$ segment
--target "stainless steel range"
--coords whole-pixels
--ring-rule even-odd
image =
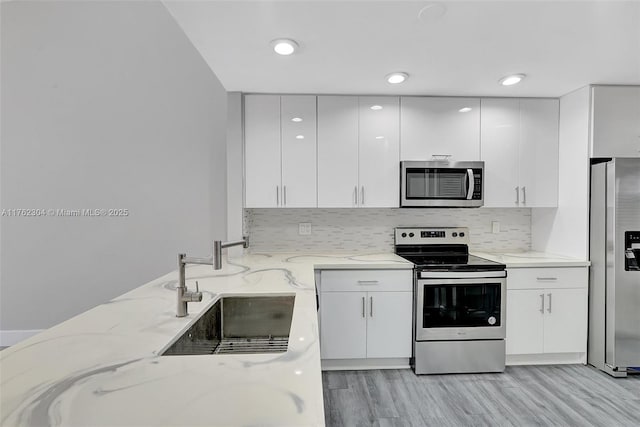
[[[503,372],[505,367],[505,318],[506,296],[506,265],[470,255],[468,249],[469,233],[467,228],[446,228],[404,227],[395,229],[395,253],[415,264],[414,273],[414,326],[413,367],[416,374],[479,372]]]

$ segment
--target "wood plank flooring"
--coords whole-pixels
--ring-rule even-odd
[[[410,370],[335,371],[323,372],[326,426],[550,426],[640,426],[640,375],[632,375],[623,379],[615,379],[591,367],[580,365],[507,367],[503,374],[416,375]]]

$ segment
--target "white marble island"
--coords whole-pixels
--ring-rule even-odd
[[[88,426],[290,425],[324,425],[324,419],[314,269],[413,268],[411,264],[393,254],[345,255],[253,254],[232,260],[217,272],[208,266],[187,266],[187,286],[192,290],[197,279],[204,297],[202,303],[189,303],[189,317],[175,318],[177,272],[172,272],[56,326],[0,353],[0,426],[40,426],[47,425]],[[296,294],[287,353],[236,355],[161,356],[157,354],[223,294]]]

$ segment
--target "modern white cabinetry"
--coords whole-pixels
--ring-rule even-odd
[[[375,366],[385,366],[383,359],[395,366],[402,364],[406,365],[411,356],[412,310],[413,299],[411,270],[321,270],[317,285],[319,290],[320,316],[321,357],[325,368],[349,367],[353,368],[364,367],[374,359]]]
[[[399,151],[399,101],[396,97],[318,96],[318,207],[398,207]]]
[[[591,100],[591,157],[640,157],[640,86],[593,86]]]
[[[291,207],[317,207],[316,184],[316,97],[304,95],[281,96],[277,95],[246,95],[244,111],[245,115],[245,206],[252,208]]]
[[[566,267],[564,268],[518,268],[508,269],[507,299],[506,342],[507,364],[546,363],[586,363],[588,269],[584,267]]]
[[[401,160],[432,160],[433,156],[451,156],[450,160],[480,160],[480,98],[444,97],[401,97],[401,148],[400,152]]]
[[[481,149],[481,158],[485,162],[484,207],[557,207],[558,187],[558,145],[559,101],[555,99],[482,98]]]

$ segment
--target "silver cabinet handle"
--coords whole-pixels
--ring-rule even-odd
[[[550,293],[547,294],[548,298],[548,313],[551,313],[552,311],[552,294]]]
[[[279,186],[276,186],[276,196],[277,206],[280,206],[280,197],[279,195],[280,191]]]
[[[373,296],[371,296],[370,299],[370,317],[373,317]]]
[[[354,205],[357,206],[358,204],[358,193],[357,186],[354,186]]]
[[[362,300],[362,317],[365,318],[365,298],[363,295]]]
[[[520,201],[519,192],[519,187],[515,187],[516,196],[516,200],[515,204],[518,205],[519,205]]]
[[[541,281],[555,281],[558,279],[555,277],[536,277],[536,280]]]
[[[365,205],[365,190],[363,185],[361,188],[361,205]]]
[[[544,294],[540,294],[541,302],[540,310],[539,310],[543,315],[544,313]]]
[[[524,186],[523,185],[522,189],[523,205],[526,205],[526,187]]]
[[[283,188],[283,205],[286,206],[287,204],[287,196],[286,185],[284,185]]]
[[[467,177],[468,185],[466,198],[467,200],[471,200],[473,196],[474,188],[474,177],[473,170],[471,169],[467,169]]]
[[[375,285],[379,283],[379,281],[377,280],[359,280],[356,282],[360,285]]]

